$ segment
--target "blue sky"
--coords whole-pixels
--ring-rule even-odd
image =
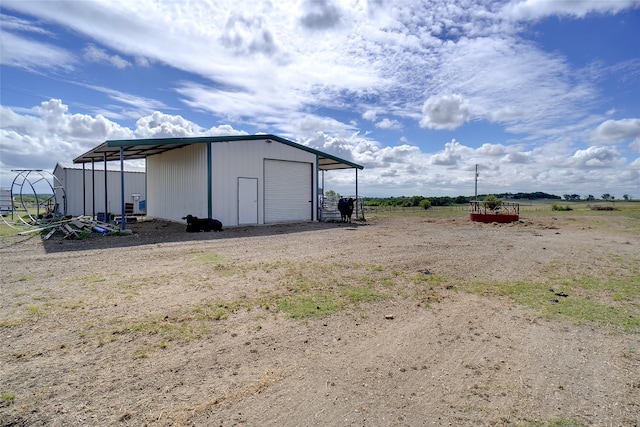
[[[0,186],[9,187],[15,175],[12,169],[54,169],[56,162],[67,162],[108,139],[272,133],[364,165],[358,176],[359,193],[366,196],[473,195],[475,164],[479,165],[479,193],[542,191],[559,195],[570,194],[640,198],[640,0],[436,0],[428,1],[354,0],[238,1],[192,2],[154,0],[120,1],[64,1],[4,0],[0,5],[0,90]],[[325,174],[325,188],[352,195],[356,176],[352,170]]]

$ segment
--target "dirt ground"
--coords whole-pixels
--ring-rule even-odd
[[[640,261],[640,236],[591,227],[579,217],[528,219],[509,225],[471,223],[467,218],[403,218],[372,218],[360,224],[312,223],[230,228],[220,233],[186,234],[184,225],[151,220],[131,225],[132,236],[99,236],[77,241],[26,235],[0,242],[2,297],[0,301],[0,426],[344,426],[551,425],[638,426],[640,418],[640,336],[605,327],[547,318],[500,295],[464,292],[464,284],[549,281],[554,272],[589,271],[593,277],[606,276],[626,260]],[[352,283],[383,296],[352,303],[327,316],[292,318],[278,304],[306,292],[347,290]],[[317,310],[323,310],[326,301],[319,299]]]

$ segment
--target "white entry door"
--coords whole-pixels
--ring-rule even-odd
[[[258,224],[258,178],[238,178],[238,225],[247,224]]]

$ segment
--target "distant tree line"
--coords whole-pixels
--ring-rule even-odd
[[[446,196],[427,197],[421,196],[402,196],[398,197],[388,197],[384,198],[374,197],[363,197],[363,202],[365,206],[378,206],[382,207],[386,206],[407,207],[424,207],[426,199],[431,206],[450,206],[462,204],[467,204],[475,199],[475,196],[458,196],[454,197]],[[525,200],[548,199],[558,200],[562,197],[541,192],[534,192],[532,193],[510,193],[494,194],[497,198],[505,200],[508,199]],[[478,200],[483,200],[489,195],[478,195]]]
[[[597,200],[593,195],[589,195],[582,199],[581,196],[576,194],[564,194],[563,197],[566,201],[586,201],[591,202]],[[601,195],[600,200],[615,202],[615,197],[608,193],[606,193]],[[632,200],[631,196],[628,194],[623,194],[623,200],[627,201]]]

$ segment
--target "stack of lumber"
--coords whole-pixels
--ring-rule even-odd
[[[106,234],[110,232],[117,232],[121,231],[120,228],[108,223],[100,221],[96,221],[86,216],[82,216],[54,222],[42,227],[35,228],[19,233],[21,235],[47,231],[43,238],[47,240],[53,236],[56,232],[63,234],[65,239],[72,239],[79,238],[82,232],[88,231],[101,234]],[[129,230],[125,230],[125,232],[132,232]]]

